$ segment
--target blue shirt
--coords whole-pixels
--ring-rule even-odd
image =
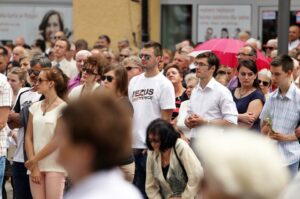
[[[271,93],[269,98],[266,102],[260,115],[260,119],[263,120],[268,116],[272,121],[272,127],[274,131],[287,135],[294,134],[295,130],[300,119],[300,90],[296,87],[294,83],[292,83],[288,91],[285,96],[281,96],[278,88],[272,93]],[[279,151],[285,162],[285,165],[289,165],[298,162],[300,159],[300,144],[296,141],[288,141],[290,142],[282,141],[278,141]]]

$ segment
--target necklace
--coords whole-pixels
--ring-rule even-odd
[[[52,102],[48,104],[48,105],[47,107],[45,102],[44,101],[45,107],[45,108],[43,112],[43,116],[45,116],[47,111],[50,107],[56,100],[58,97],[58,95]]]
[[[240,98],[244,97],[246,95],[251,91],[254,89],[252,88],[248,90],[245,91],[247,92],[241,92],[241,88],[239,88],[239,94]]]

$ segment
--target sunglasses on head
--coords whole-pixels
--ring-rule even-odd
[[[28,71],[27,71],[29,75],[34,74],[32,75],[37,76],[41,73],[40,72],[39,70],[28,69]]]
[[[141,59],[145,58],[143,59],[148,61],[151,57],[151,55],[143,54],[139,54],[140,59]]]
[[[105,75],[101,76],[101,78],[102,82],[103,81],[107,80],[108,82],[112,82],[114,78],[113,76],[108,76],[110,75],[106,76]]]
[[[82,67],[82,71],[88,73],[88,74],[97,75],[97,73],[91,68],[86,67]]]
[[[258,83],[261,84],[266,87],[267,86],[269,86],[269,82],[265,81],[258,80]]]

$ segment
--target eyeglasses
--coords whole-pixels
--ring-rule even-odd
[[[240,75],[244,77],[246,76],[251,77],[255,74],[250,72],[250,73],[241,72]]]
[[[243,56],[253,56],[253,54],[239,53],[237,55],[238,57]]]
[[[39,84],[40,84],[45,81],[49,81],[50,80],[39,78],[37,80],[38,85]]]
[[[200,62],[194,62],[194,65],[197,67],[208,66],[210,65]]]
[[[29,70],[27,71],[29,75],[33,74],[34,76],[38,76],[40,73],[40,71],[31,69],[27,69]]]
[[[112,82],[114,78],[113,76],[108,76],[110,75],[106,76],[105,75],[101,76],[101,78],[102,82],[103,81],[107,80],[108,82]]]
[[[258,83],[261,84],[266,87],[269,86],[269,82],[260,80],[258,80]]]
[[[128,71],[132,71],[130,70],[134,69],[139,67],[135,67],[129,66],[124,68]]]
[[[141,59],[145,58],[143,59],[148,61],[151,57],[151,55],[143,54],[139,54],[140,59]]]
[[[82,67],[82,71],[92,75],[97,75],[97,73],[91,68],[86,67]]]

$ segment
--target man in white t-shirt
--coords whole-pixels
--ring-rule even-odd
[[[135,152],[135,157],[136,171],[134,181],[134,183],[140,190],[146,197],[145,191],[146,161],[146,129],[150,122],[157,118],[161,118],[170,121],[173,110],[175,107],[175,93],[171,82],[164,76],[159,71],[158,65],[162,57],[162,49],[160,44],[156,42],[149,42],[145,44],[140,53],[140,57],[142,61],[143,68],[145,72],[132,78],[129,84],[128,93],[129,98],[134,108],[133,124],[133,148]]]
[[[228,88],[227,88],[218,82],[213,78],[214,73],[216,72],[219,66],[219,60],[215,54],[211,52],[204,52],[196,56],[194,64],[196,67],[196,75],[200,80],[199,84],[193,89],[190,99],[190,103],[188,109],[188,115],[184,122],[186,126],[191,129],[191,133],[192,137],[196,136],[197,129],[203,125],[207,125],[209,124],[221,126],[226,126],[232,124],[237,124],[237,120],[238,114],[233,98]]]

